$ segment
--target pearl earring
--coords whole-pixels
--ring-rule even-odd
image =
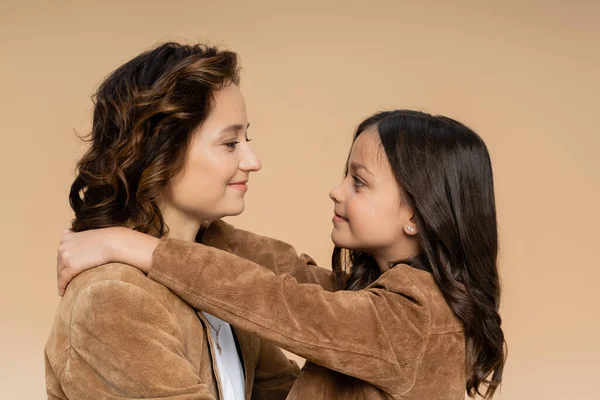
[[[412,233],[413,231],[414,233],[414,228],[411,226],[409,226],[408,225],[407,230]]]

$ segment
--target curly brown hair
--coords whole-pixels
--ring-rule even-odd
[[[157,237],[163,236],[167,230],[158,204],[167,192],[169,180],[183,167],[186,153],[195,128],[207,118],[213,107],[215,91],[232,83],[239,84],[238,58],[236,53],[200,44],[188,45],[169,42],[137,56],[117,69],[106,78],[92,98],[95,104],[92,131],[87,139],[92,144],[77,164],[77,175],[70,189],[70,204],[75,213],[71,230],[78,231],[115,226],[126,226]]]

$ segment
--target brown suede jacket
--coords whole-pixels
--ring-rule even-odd
[[[91,399],[127,400],[136,399],[211,400],[222,399],[219,381],[215,375],[216,363],[212,356],[212,340],[205,317],[164,286],[150,279],[138,269],[122,264],[110,264],[84,272],[72,281],[58,307],[51,333],[45,349],[47,395],[49,400],[66,399],[76,400]],[[245,398],[256,400],[284,400],[299,373],[299,366],[287,359],[279,348],[268,342],[260,339],[243,328],[233,328],[241,356],[245,375]]]
[[[429,273],[400,264],[386,272],[364,291],[337,291],[330,271],[319,267],[306,255],[299,256],[291,246],[279,241],[236,229],[221,221],[215,221],[205,233],[202,242],[212,247],[165,238],[161,240],[153,256],[153,265],[148,277],[165,285],[194,307],[208,312],[243,330],[253,333],[307,359],[306,364],[287,398],[295,400],[406,399],[425,400],[464,399],[466,382],[465,371],[465,341],[463,327],[450,309]]]

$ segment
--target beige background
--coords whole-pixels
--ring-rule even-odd
[[[597,288],[600,276],[597,260],[600,188],[598,112],[600,107],[600,5],[591,1],[417,2],[392,1],[291,3],[285,2],[147,1],[0,2],[0,154],[2,287],[0,307],[0,399],[44,399],[43,348],[58,299],[55,287],[55,254],[60,235],[72,217],[67,198],[75,161],[82,149],[72,131],[89,132],[92,92],[106,74],[136,54],[165,39],[207,40],[228,46],[241,54],[243,65],[242,88],[247,98],[255,147],[263,161],[264,170],[252,177],[246,214],[232,220],[236,225],[287,240],[325,265],[329,263],[332,206],[326,194],[341,176],[353,129],[362,118],[378,109],[408,107],[452,116],[475,128],[488,143],[495,168],[502,246],[501,269],[504,285],[502,312],[510,352],[501,399],[596,399],[600,356]]]

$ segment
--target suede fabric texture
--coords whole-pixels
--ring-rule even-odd
[[[139,399],[220,400],[219,384],[214,372],[215,365],[205,317],[164,286],[150,279],[138,269],[122,264],[108,264],[85,272],[74,279],[59,304],[45,352],[47,396],[49,400],[68,399],[120,400]],[[299,372],[298,365],[287,359],[279,348],[239,328],[234,329],[245,372],[246,399],[259,400],[263,399],[280,400],[285,399]]]
[[[317,266],[310,257],[297,254],[293,248],[283,242],[236,229],[221,221],[215,221],[205,233],[202,242],[212,247],[163,238],[154,252],[152,268],[148,276],[169,288],[190,304],[308,359],[288,397],[293,400],[368,399],[463,400],[465,396],[465,340],[463,326],[450,309],[430,273],[398,264],[363,291],[336,291],[331,271]]]

